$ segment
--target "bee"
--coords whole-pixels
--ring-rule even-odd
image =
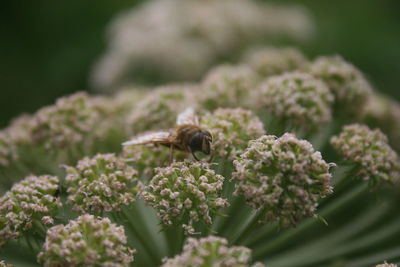
[[[210,156],[212,139],[211,133],[200,126],[198,117],[195,114],[193,108],[189,108],[178,115],[175,127],[169,131],[151,132],[139,135],[124,143],[123,146],[153,144],[166,146],[171,148],[171,161],[172,159],[172,150],[174,149],[191,153],[196,160],[200,159],[194,154],[198,151]]]

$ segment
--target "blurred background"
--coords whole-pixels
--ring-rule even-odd
[[[103,0],[91,1],[81,1],[77,0],[61,1],[48,0],[30,1],[13,0],[15,1],[3,1],[0,11],[0,127],[5,126],[11,118],[25,112],[32,112],[44,105],[50,104],[58,97],[78,91],[86,90],[90,91],[89,76],[95,62],[105,50],[106,46],[105,32],[108,24],[119,12],[137,5],[144,1]],[[280,0],[274,2],[302,4],[311,12],[316,24],[316,33],[312,41],[298,45],[304,53],[310,57],[325,54],[339,54],[362,70],[377,89],[400,100],[400,1],[396,0],[341,0],[331,1],[309,0]]]

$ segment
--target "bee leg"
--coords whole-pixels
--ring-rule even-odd
[[[173,146],[171,143],[170,148],[170,165],[173,161]]]
[[[199,157],[198,159],[197,157],[193,151],[192,150],[192,154],[194,158],[198,161],[200,161]]]
[[[212,162],[214,158],[214,154],[212,153],[208,161],[210,164]]]

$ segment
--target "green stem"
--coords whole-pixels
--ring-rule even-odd
[[[154,246],[149,245],[148,241],[150,241],[141,235],[144,233],[140,231],[143,229],[137,229],[136,226],[135,222],[131,221],[129,217],[125,212],[123,209],[120,213],[120,214],[127,223],[123,224],[129,228],[133,234],[143,247],[148,257],[154,265],[159,264],[158,260],[160,259],[154,252],[153,250]]]
[[[319,223],[319,220],[312,219],[308,219],[308,220],[299,225],[297,228],[291,229],[281,234],[278,238],[267,244],[254,250],[254,258],[257,259],[280,248],[287,243],[287,242],[306,230],[311,228],[317,223]],[[357,197],[367,189],[367,185],[364,183],[334,201],[325,207],[320,212],[321,216],[325,217],[343,206],[348,205],[348,201]]]
[[[180,252],[182,245],[184,241],[184,236],[183,230],[181,226],[172,226],[170,227],[169,227],[164,230],[167,241],[168,247],[168,256],[171,257],[175,256],[176,254]]]
[[[257,211],[250,217],[241,230],[239,230],[235,237],[232,238],[231,243],[234,244],[240,244],[244,241],[257,229],[260,224],[260,220],[264,215],[265,209],[263,208]]]
[[[243,243],[246,247],[250,247],[255,246],[253,245],[259,242],[259,241],[267,239],[273,233],[278,231],[279,227],[277,223],[272,223],[274,224],[268,224],[261,228],[259,233],[254,238],[250,240],[245,240],[247,241]]]
[[[33,224],[35,228],[35,229],[40,236],[44,240],[46,236],[47,232],[46,228],[39,222],[36,219],[35,221],[34,219]]]
[[[302,265],[311,265],[318,256],[315,255],[325,254],[326,251],[330,251],[343,244],[348,240],[352,240],[356,236],[362,234],[362,232],[367,230],[370,226],[374,224],[388,212],[390,207],[389,204],[383,207],[379,204],[375,204],[375,205],[367,210],[368,211],[361,210],[357,218],[342,226],[338,226],[338,230],[330,233],[327,233],[318,239],[314,240],[310,240],[308,244],[303,242],[298,246],[286,252],[281,253],[274,257],[266,257],[271,265],[285,266]]]
[[[397,247],[388,249],[365,257],[359,257],[355,260],[347,262],[347,266],[352,267],[353,267],[374,266],[379,263],[383,263],[384,261],[391,262],[391,259],[399,259],[400,257],[400,246]],[[399,262],[397,262],[397,265],[399,265]]]

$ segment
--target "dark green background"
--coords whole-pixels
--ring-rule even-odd
[[[3,0],[0,9],[0,126],[4,126],[12,117],[24,112],[31,112],[42,106],[53,102],[55,98],[76,91],[88,89],[88,74],[94,61],[105,48],[104,33],[106,25],[117,12],[136,4],[141,1],[105,0],[90,1],[74,0],[37,0],[33,1]],[[274,2],[302,4],[309,8],[317,23],[317,34],[313,41],[301,48],[310,56],[337,53],[342,55],[366,73],[375,86],[384,92],[400,99],[400,0],[307,0],[301,1],[281,0]]]

